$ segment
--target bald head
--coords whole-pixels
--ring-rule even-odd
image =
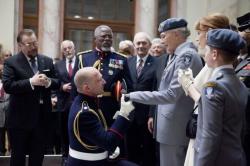
[[[96,96],[101,94],[104,92],[103,90],[105,82],[103,79],[101,74],[96,68],[92,67],[85,67],[79,70],[78,70],[74,78],[74,81],[78,92],[82,94],[87,94],[85,95],[96,97]]]
[[[84,84],[88,84],[94,76],[98,74],[99,72],[96,68],[90,67],[85,67],[77,71],[74,78],[74,82],[77,88],[77,90],[79,93],[83,93],[83,91],[82,87]]]

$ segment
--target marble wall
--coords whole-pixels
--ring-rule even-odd
[[[14,47],[16,42],[15,37],[15,31],[16,33],[15,27],[18,26],[14,23],[16,23],[15,14],[16,5],[15,4],[15,0],[0,0],[0,18],[1,22],[0,35],[0,42],[3,46],[4,49],[7,49],[12,51],[13,53],[15,47]]]
[[[191,39],[194,40],[196,35],[194,29],[194,25],[195,23],[199,18],[214,12],[220,12],[228,16],[229,17],[231,22],[235,24],[236,24],[236,18],[250,11],[250,0],[202,0],[204,1],[190,0],[186,1],[180,0],[173,0],[177,3],[176,7],[172,9],[176,15],[174,16],[183,17],[188,20],[189,24],[189,27],[191,31]]]
[[[59,57],[60,52],[61,32],[62,21],[61,14],[61,1],[55,0],[41,0],[39,4],[39,32],[38,36],[39,42],[39,52],[53,58]]]

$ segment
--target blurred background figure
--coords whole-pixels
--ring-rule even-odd
[[[60,86],[61,86],[57,94],[58,101],[57,102],[57,108],[60,113],[59,115],[61,137],[62,147],[62,165],[66,165],[67,163],[68,151],[69,144],[68,135],[68,117],[70,108],[73,100],[70,94],[71,88],[72,88],[71,83],[72,81],[73,83],[73,69],[78,65],[74,64],[76,63],[75,48],[73,41],[69,40],[64,40],[61,44],[61,51],[62,57],[63,59],[58,61],[55,65],[55,67],[56,75],[60,82]]]
[[[152,44],[150,50],[150,55],[154,56],[158,56],[157,57],[162,55],[165,54],[166,54],[166,48],[164,44],[163,44],[161,39],[159,38],[154,38],[151,42]]]
[[[2,54],[0,56],[0,156],[4,156],[9,150],[9,149],[7,145],[6,135],[7,133],[5,125],[5,123],[7,112],[6,114],[9,101],[9,95],[6,93],[5,92],[3,88],[2,81],[3,64],[6,59],[12,55],[11,51],[7,50],[2,50]]]
[[[246,125],[243,142],[243,147],[246,154],[247,166],[249,166],[250,164],[250,141],[249,143],[250,135],[250,12],[244,15],[237,18],[237,21],[239,25],[238,30],[240,31],[239,33],[243,38],[246,42],[246,47],[240,50],[240,54],[237,59],[238,59],[237,65],[235,69],[235,71],[240,80],[245,84],[248,89],[248,102],[246,110]]]
[[[3,50],[2,52],[1,61],[3,62],[7,59],[12,56],[12,54],[10,50]]]
[[[118,52],[123,54],[129,57],[134,55],[135,54],[134,50],[134,46],[132,41],[128,40],[123,40],[125,41],[121,41],[119,44],[119,50]]]

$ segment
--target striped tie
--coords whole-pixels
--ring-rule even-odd
[[[139,77],[141,73],[143,66],[143,59],[141,57],[139,60],[139,65],[137,67],[137,76]]]

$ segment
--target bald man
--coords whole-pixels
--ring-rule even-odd
[[[68,166],[106,166],[110,164],[107,160],[109,152],[113,153],[120,142],[123,138],[125,133],[129,126],[130,122],[129,114],[134,108],[131,102],[124,102],[123,97],[121,100],[121,108],[119,114],[117,118],[110,128],[108,129],[105,117],[103,115],[102,111],[99,106],[99,98],[96,97],[104,92],[105,81],[102,77],[102,74],[96,69],[92,67],[85,67],[82,69],[78,70],[75,76],[74,81],[78,92],[78,96],[74,100],[69,115],[68,127],[69,137],[69,151]],[[125,161],[119,161],[116,165],[123,165],[132,166],[135,164]]]

